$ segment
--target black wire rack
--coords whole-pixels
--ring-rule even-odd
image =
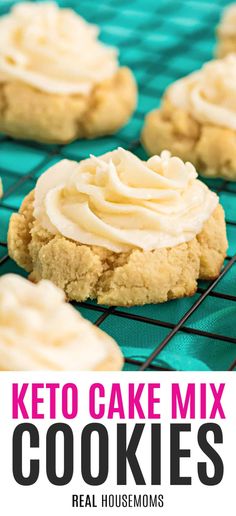
[[[96,23],[102,27],[102,37],[105,42],[118,46],[121,53],[121,62],[131,67],[136,76],[139,88],[139,102],[138,107],[130,123],[116,135],[98,140],[80,141],[64,146],[53,145],[49,146],[38,144],[34,142],[16,142],[4,135],[0,136],[0,175],[3,179],[4,195],[0,203],[0,275],[6,272],[17,272],[23,274],[11,261],[7,253],[6,237],[9,218],[19,207],[25,195],[33,188],[40,174],[55,162],[63,158],[80,160],[92,153],[99,155],[120,145],[141,157],[146,156],[139,142],[139,135],[146,112],[157,106],[165,88],[169,83],[201,66],[203,62],[211,59],[214,46],[214,30],[219,18],[221,10],[228,2],[219,0],[215,2],[188,0],[163,0],[159,2],[146,0],[144,12],[142,0],[130,0],[129,5],[123,0],[104,0],[100,2],[82,0],[58,2],[63,6],[69,6],[75,9],[90,22]],[[112,334],[106,327],[106,322],[118,320],[121,327],[126,321],[146,329],[152,327],[157,329],[157,337],[153,339],[150,353],[144,356],[144,350],[140,348],[140,353],[125,353],[126,369],[133,370],[173,370],[172,363],[167,366],[161,363],[161,352],[171,344],[177,335],[190,335],[198,339],[202,337],[208,339],[209,343],[236,344],[236,333],[232,337],[232,331],[223,335],[212,327],[210,332],[203,328],[200,322],[197,328],[188,325],[189,319],[198,312],[203,303],[210,298],[222,303],[226,301],[236,307],[236,288],[231,292],[220,288],[224,279],[236,266],[236,207],[236,184],[221,180],[206,180],[207,184],[218,193],[226,210],[227,227],[230,243],[230,254],[219,277],[212,283],[201,283],[195,296],[189,300],[188,308],[173,321],[160,315],[159,310],[153,315],[145,306],[141,310],[128,310],[112,307],[100,306],[92,302],[74,304],[97,326],[101,327]],[[236,368],[236,347],[235,354],[222,369],[232,371]],[[13,2],[5,1],[0,7],[0,14],[4,13]],[[126,349],[127,334],[119,343]]]

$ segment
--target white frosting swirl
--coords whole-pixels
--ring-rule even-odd
[[[190,240],[198,234],[218,203],[218,197],[201,182],[197,180],[197,174],[194,167],[189,163],[184,164],[179,158],[173,157],[166,150],[160,156],[154,156],[145,162],[129,152],[119,148],[100,157],[94,157],[77,163],[72,161],[64,160],[52,167],[39,178],[36,187],[34,217],[40,221],[42,226],[54,234],[59,234],[83,244],[102,246],[114,252],[128,251],[134,248],[149,250],[166,247],[171,247]]]
[[[236,4],[232,4],[226,8],[225,9],[220,23],[218,27],[218,31],[220,35],[225,36],[227,36],[232,37],[230,36],[236,37]]]
[[[175,82],[167,91],[167,97],[175,106],[188,112],[198,121],[202,123],[208,123],[236,130],[236,55],[231,54],[220,60],[214,60],[204,65],[201,70]]]
[[[107,358],[107,343],[115,345],[114,341],[81,317],[79,313],[70,305],[66,303],[63,292],[50,282],[43,280],[36,285],[17,275],[10,274],[0,277],[0,370],[85,370],[94,369]]]
[[[73,11],[69,9],[60,9],[56,3],[33,3],[27,2],[14,6],[11,13],[0,18],[0,81],[9,80],[18,80],[49,93],[62,94],[88,94],[94,85],[113,76],[117,69],[117,50],[103,44],[96,39],[99,33],[98,27],[89,24]]]

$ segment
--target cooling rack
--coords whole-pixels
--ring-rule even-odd
[[[42,145],[32,142],[15,141],[5,136],[0,136],[0,175],[3,181],[4,196],[0,204],[0,275],[10,271],[25,274],[8,257],[6,243],[8,223],[12,213],[18,209],[24,197],[34,186],[41,173],[51,165],[64,158],[80,160],[92,153],[98,155],[120,146],[130,150],[140,157],[147,159],[139,141],[139,137],[145,114],[150,110],[158,106],[164,90],[171,82],[198,68],[213,55],[215,43],[214,32],[222,10],[229,3],[222,0],[209,1],[201,0],[128,0],[100,0],[75,0],[58,2],[62,6],[72,7],[89,21],[100,26],[102,41],[119,47],[121,63],[131,67],[136,77],[139,89],[139,100],[137,109],[129,124],[115,135],[97,140],[79,141],[63,146]],[[236,366],[236,254],[236,184],[221,180],[205,180],[209,187],[218,193],[225,210],[229,243],[229,253],[220,277],[214,283],[200,282],[197,293],[191,298],[173,301],[160,305],[126,308],[100,306],[92,302],[74,304],[84,316],[114,337],[122,348],[125,356],[125,370],[234,370]],[[0,5],[0,14],[4,14],[14,2],[1,0]]]

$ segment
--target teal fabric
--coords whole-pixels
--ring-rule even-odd
[[[229,2],[222,0],[157,0],[103,0],[99,3],[95,0],[73,0],[58,2],[63,6],[71,6],[90,22],[97,23],[102,28],[101,37],[104,42],[120,47],[120,63],[130,66],[134,72],[139,86],[139,99],[137,109],[129,123],[115,135],[97,140],[78,141],[62,147],[15,141],[0,135],[0,172],[6,194],[0,204],[0,275],[10,271],[25,275],[6,255],[7,251],[3,244],[6,240],[9,219],[13,211],[18,209],[24,197],[34,186],[35,182],[45,169],[64,157],[79,160],[85,158],[91,153],[98,155],[108,151],[120,145],[135,152],[139,157],[146,159],[145,153],[138,141],[145,114],[151,109],[158,106],[164,90],[171,82],[201,66],[204,62],[212,58],[215,45],[215,27],[219,20],[222,10]],[[227,370],[236,358],[236,333],[235,329],[236,311],[236,303],[228,296],[236,296],[236,266],[235,263],[215,289],[215,294],[208,297],[164,349],[153,364],[163,368],[183,370]],[[191,298],[174,301],[161,305],[116,309],[107,314],[106,307],[98,307],[92,302],[76,306],[84,316],[94,323],[102,316],[106,315],[100,326],[117,340],[127,358],[143,362],[154,349],[159,345],[186,312],[200,296],[199,292]],[[222,180],[205,180],[209,187],[218,192],[226,213],[230,257],[236,253],[236,183],[226,183]],[[14,2],[5,0],[0,2],[0,14],[5,13]],[[127,363],[124,370],[137,370],[139,366]],[[205,289],[209,285],[201,281],[200,288]],[[211,334],[219,334],[221,338],[212,338]],[[190,329],[195,330],[195,334],[188,333]],[[222,293],[226,298],[216,297]],[[136,320],[124,316],[134,316]]]

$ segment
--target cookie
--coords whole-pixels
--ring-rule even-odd
[[[221,58],[231,53],[236,53],[236,4],[233,4],[224,9],[222,17],[219,24],[217,28],[217,32],[218,42],[216,50],[216,55]]]
[[[184,160],[190,160],[201,174],[208,177],[220,177],[230,180],[236,180],[236,96],[234,86],[236,78],[236,56],[231,55],[221,60],[217,60],[207,63],[201,70],[175,82],[166,90],[160,109],[155,110],[147,115],[141,137],[143,144],[149,155],[159,153],[166,148]]]
[[[71,9],[60,9],[55,3],[32,3],[28,2],[14,6],[10,14],[0,18],[0,130],[15,138],[36,140],[40,142],[64,144],[79,138],[91,138],[114,133],[127,122],[136,106],[137,88],[132,72],[127,67],[119,67],[117,50],[101,43],[97,38],[99,32],[97,27],[89,24]]]
[[[198,278],[213,279],[219,275],[227,248],[227,241],[223,210],[216,195],[197,179],[196,171],[190,163],[184,164],[179,158],[171,157],[167,151],[145,162],[121,148],[99,157],[92,157],[79,163],[63,160],[44,173],[37,182],[35,190],[26,197],[18,213],[11,216],[8,237],[9,255],[29,273],[31,281],[38,282],[42,278],[49,279],[63,289],[68,299],[79,301],[95,298],[101,304],[127,306],[163,302],[167,300],[195,294]]]
[[[67,370],[71,371],[96,370],[121,370],[123,363],[123,359],[120,349],[112,338],[83,318],[72,306],[65,302],[64,293],[49,281],[43,280],[36,285],[21,277],[13,274],[8,274],[0,278],[0,370],[57,370],[62,371]]]

